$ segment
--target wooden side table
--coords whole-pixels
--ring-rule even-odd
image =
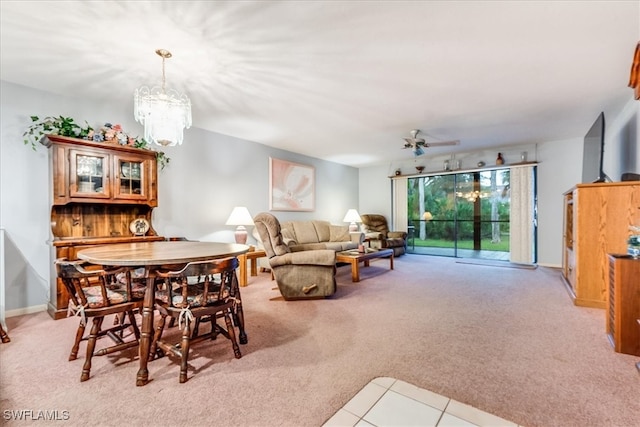
[[[640,356],[640,329],[636,320],[640,317],[640,282],[638,278],[640,274],[640,259],[635,259],[628,255],[609,254],[608,297],[607,295],[609,309],[606,321],[606,331],[614,351],[631,355]]]
[[[239,265],[239,285],[243,287],[247,286],[248,281],[247,276],[247,261],[250,261],[251,276],[257,276],[257,259],[262,257],[266,257],[266,252],[263,250],[256,250],[248,252],[238,255]]]

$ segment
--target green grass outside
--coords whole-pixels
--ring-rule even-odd
[[[496,243],[492,243],[490,239],[481,239],[481,246],[482,250],[508,252],[510,251],[509,244],[509,239],[508,236],[502,238],[501,242]],[[415,246],[420,247],[429,247],[452,248],[454,247],[454,242],[452,241],[437,239],[431,239],[423,240],[416,238],[415,241]],[[473,240],[460,240],[457,246],[460,249],[473,249]]]

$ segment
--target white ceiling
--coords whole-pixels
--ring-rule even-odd
[[[190,1],[84,1],[0,1],[1,79],[53,93],[130,106],[136,86],[161,83],[161,59],[153,52],[161,47],[174,53],[166,63],[167,86],[187,92],[193,104],[193,126],[295,152],[356,167],[412,158],[411,150],[401,149],[412,128],[419,128],[428,135],[427,142],[459,138],[460,145],[428,148],[426,156],[480,150],[488,147],[553,141],[583,136],[600,111],[613,118],[634,95],[627,86],[634,49],[640,37],[640,1]]]

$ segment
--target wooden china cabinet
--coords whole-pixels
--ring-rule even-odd
[[[138,149],[113,143],[97,142],[54,135],[43,137],[41,143],[49,148],[51,183],[51,229],[53,234],[51,253],[51,288],[48,312],[55,319],[66,317],[69,297],[63,284],[57,277],[54,262],[57,258],[77,259],[76,252],[90,246],[141,241],[162,241],[165,237],[158,236],[151,224],[153,208],[158,206],[157,167],[156,153],[150,150]]]

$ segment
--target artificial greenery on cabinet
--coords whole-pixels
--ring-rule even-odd
[[[78,125],[73,118],[61,116],[56,117],[50,116],[41,119],[37,116],[29,116],[32,122],[23,135],[25,145],[30,145],[34,151],[37,147],[36,143],[46,135],[51,134],[88,140],[96,142],[113,143],[154,151],[160,168],[164,169],[171,160],[164,152],[152,150],[149,143],[142,138],[134,137],[126,133],[119,124],[104,123],[106,124],[96,130],[85,121],[85,126]]]

